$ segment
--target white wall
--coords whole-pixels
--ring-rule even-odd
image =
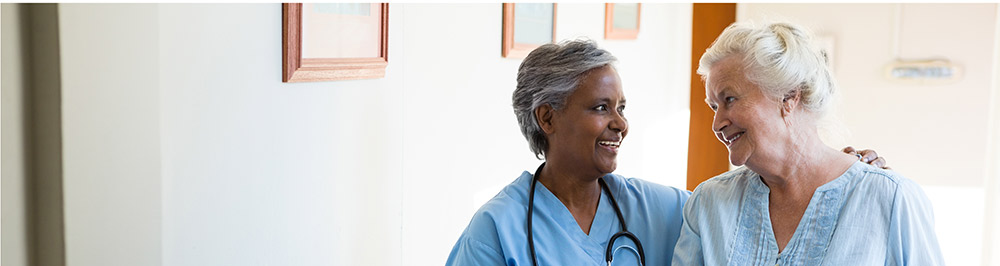
[[[984,227],[983,242],[983,265],[1000,265],[1000,227],[994,225],[1000,224],[1000,45],[996,45],[994,49],[993,66],[994,70],[991,103],[990,127],[989,152],[987,160],[985,187],[986,195]],[[1000,44],[1000,20],[998,18],[995,31],[994,42]],[[997,14],[1000,15],[1000,5],[996,5]]]
[[[0,9],[0,16],[2,28],[2,67],[2,80],[2,124],[2,171],[2,195],[2,220],[0,224],[2,239],[2,258],[0,264],[7,265],[28,265],[28,243],[26,205],[27,184],[26,152],[23,143],[26,142],[24,118],[26,80],[24,76],[22,55],[21,20],[20,7],[16,4],[4,3]]]
[[[390,62],[385,79],[287,84],[281,82],[281,6],[277,4],[234,5],[230,4],[163,4],[158,6],[159,44],[163,163],[163,265],[402,265],[400,251],[402,157],[404,84],[403,65],[408,59],[403,48],[402,22],[405,10],[398,5],[390,6]]]
[[[834,73],[843,93],[843,103],[835,113],[851,134],[843,137],[843,143],[829,143],[836,148],[846,144],[874,149],[887,159],[893,169],[921,184],[934,205],[939,240],[946,260],[951,265],[977,265],[982,263],[983,254],[981,249],[985,198],[983,186],[986,176],[983,169],[997,163],[986,161],[990,112],[990,94],[993,84],[997,14],[996,4],[738,4],[738,21],[784,20],[807,26],[819,35],[832,37],[834,41]],[[914,60],[944,57],[965,68],[963,80],[947,85],[910,85],[894,83],[883,77],[883,68],[894,59],[895,50],[902,59]],[[894,33],[899,35],[899,47],[894,46]],[[902,26],[897,26],[897,14],[901,14]]]
[[[161,265],[161,204],[160,99],[157,20],[157,5],[59,4],[63,147],[63,177],[66,265]]]

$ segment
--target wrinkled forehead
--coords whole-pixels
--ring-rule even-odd
[[[741,94],[753,86],[743,71],[744,68],[740,66],[729,66],[715,65],[706,77],[705,84],[705,93],[706,95],[705,102],[710,105],[714,102],[719,102],[721,97],[725,97],[726,95]]]
[[[746,68],[740,59],[736,56],[729,56],[714,64],[703,78],[704,78],[707,92],[713,90],[717,92],[728,84],[746,80],[745,72]]]

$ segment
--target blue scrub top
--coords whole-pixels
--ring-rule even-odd
[[[525,171],[515,181],[503,188],[500,192],[477,211],[451,251],[446,265],[532,265],[526,231],[527,202],[532,174]],[[583,232],[567,208],[540,181],[536,186],[533,215],[533,234],[536,255],[539,265],[606,265],[605,253],[609,238],[622,229],[606,192],[603,192],[589,235]],[[682,225],[681,211],[691,192],[636,179],[609,174],[603,177],[618,204],[630,232],[637,236],[643,246],[647,265],[669,265]],[[638,255],[624,248],[615,251],[613,265],[638,265]],[[616,239],[615,247],[636,245],[624,237]]]

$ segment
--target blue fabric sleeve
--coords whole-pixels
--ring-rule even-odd
[[[945,265],[942,256],[934,229],[934,222],[932,206],[920,187],[912,181],[907,179],[901,179],[894,198],[892,210],[890,214],[890,223],[886,265]]]
[[[469,224],[458,240],[453,248],[445,265],[505,265],[505,260],[501,247],[497,225],[497,222],[489,210],[491,205],[488,204],[483,207],[486,210],[481,210],[474,215]]]
[[[488,245],[464,235],[462,236],[453,248],[445,265],[500,265],[500,266],[504,265],[504,259],[501,253],[489,245]]]
[[[695,192],[689,197],[683,208],[683,221],[679,238],[674,250],[672,261],[671,265],[703,265],[705,264],[701,247],[701,238],[696,228],[692,226],[698,218],[695,212],[699,206],[699,193]]]

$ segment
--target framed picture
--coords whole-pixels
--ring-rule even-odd
[[[334,3],[330,4],[310,3],[284,3],[282,7],[283,11],[283,82],[306,82],[363,79],[379,78],[384,77],[388,59],[387,53],[388,43],[388,3]]]
[[[556,4],[520,3],[503,3],[502,50],[502,57],[509,58],[523,58],[532,50],[544,44],[555,42],[556,22]]]
[[[639,28],[641,4],[637,3],[606,3],[605,22],[605,39],[610,39],[627,40],[636,39],[639,31]]]

